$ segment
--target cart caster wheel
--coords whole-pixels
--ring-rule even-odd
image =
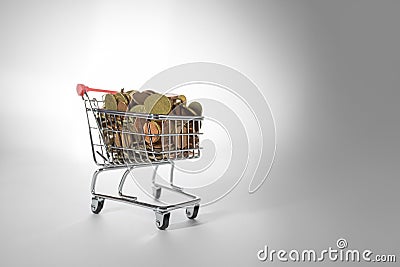
[[[197,217],[199,210],[199,206],[197,203],[195,206],[186,208],[186,214],[187,218],[191,219],[195,219]]]
[[[104,199],[102,198],[94,197],[92,198],[91,209],[94,214],[98,214],[102,209],[104,205]]]
[[[159,187],[153,186],[152,188],[153,192],[153,196],[155,199],[159,199],[161,195],[161,187]]]
[[[169,225],[170,213],[165,213],[163,214],[156,212],[156,224],[157,228],[161,230],[165,230]]]

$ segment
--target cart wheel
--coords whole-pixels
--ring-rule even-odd
[[[104,200],[103,198],[93,197],[92,198],[91,209],[94,214],[98,214],[102,209],[104,205]]]
[[[186,208],[186,214],[187,218],[191,219],[195,219],[197,217],[199,210],[199,206],[197,203],[195,206]]]
[[[162,214],[157,212],[156,213],[156,224],[157,228],[161,230],[164,230],[169,227],[170,212]]]
[[[152,188],[153,192],[153,196],[155,199],[159,199],[161,195],[161,187],[159,187],[153,186]]]

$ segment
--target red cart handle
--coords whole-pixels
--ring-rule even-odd
[[[118,92],[116,91],[100,89],[97,89],[91,88],[82,84],[77,84],[76,90],[78,95],[81,96],[83,96],[85,92],[93,91],[96,92],[100,92],[114,94]]]

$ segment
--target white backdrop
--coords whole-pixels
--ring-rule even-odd
[[[398,187],[399,127],[399,66],[398,3],[388,1],[167,1],[19,1],[0,2],[0,86],[2,94],[0,117],[2,124],[0,162],[2,173],[0,179],[0,266],[132,266],[188,265],[197,266],[255,266],[260,264],[255,254],[266,245],[288,249],[326,248],[333,245],[339,237],[346,237],[352,247],[375,249],[383,253],[395,253],[399,243]],[[91,158],[87,128],[82,101],[75,93],[76,83],[107,89],[137,89],[154,75],[166,69],[180,64],[198,61],[224,64],[242,72],[254,81],[269,101],[276,120],[278,143],[277,161],[267,182],[254,196],[247,193],[248,183],[243,183],[224,200],[202,210],[196,222],[188,222],[182,213],[173,215],[169,231],[160,232],[153,226],[154,214],[145,210],[108,202],[99,217],[90,213],[90,177],[95,168]],[[112,188],[116,181],[111,177],[105,180],[105,188]]]

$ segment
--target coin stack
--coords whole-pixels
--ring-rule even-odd
[[[111,158],[119,162],[126,162],[130,163],[140,161],[185,158],[194,157],[195,150],[199,148],[199,139],[198,134],[202,124],[198,118],[190,118],[197,116],[202,116],[202,105],[198,102],[194,101],[187,105],[187,101],[185,95],[165,94],[160,94],[150,90],[146,90],[141,92],[134,90],[126,91],[122,90],[114,94],[108,94],[104,95],[104,104],[103,109],[109,111],[120,111],[115,113],[111,112],[99,112],[99,119],[103,137],[104,143]],[[147,114],[160,115],[168,115],[161,119],[150,119]]]

